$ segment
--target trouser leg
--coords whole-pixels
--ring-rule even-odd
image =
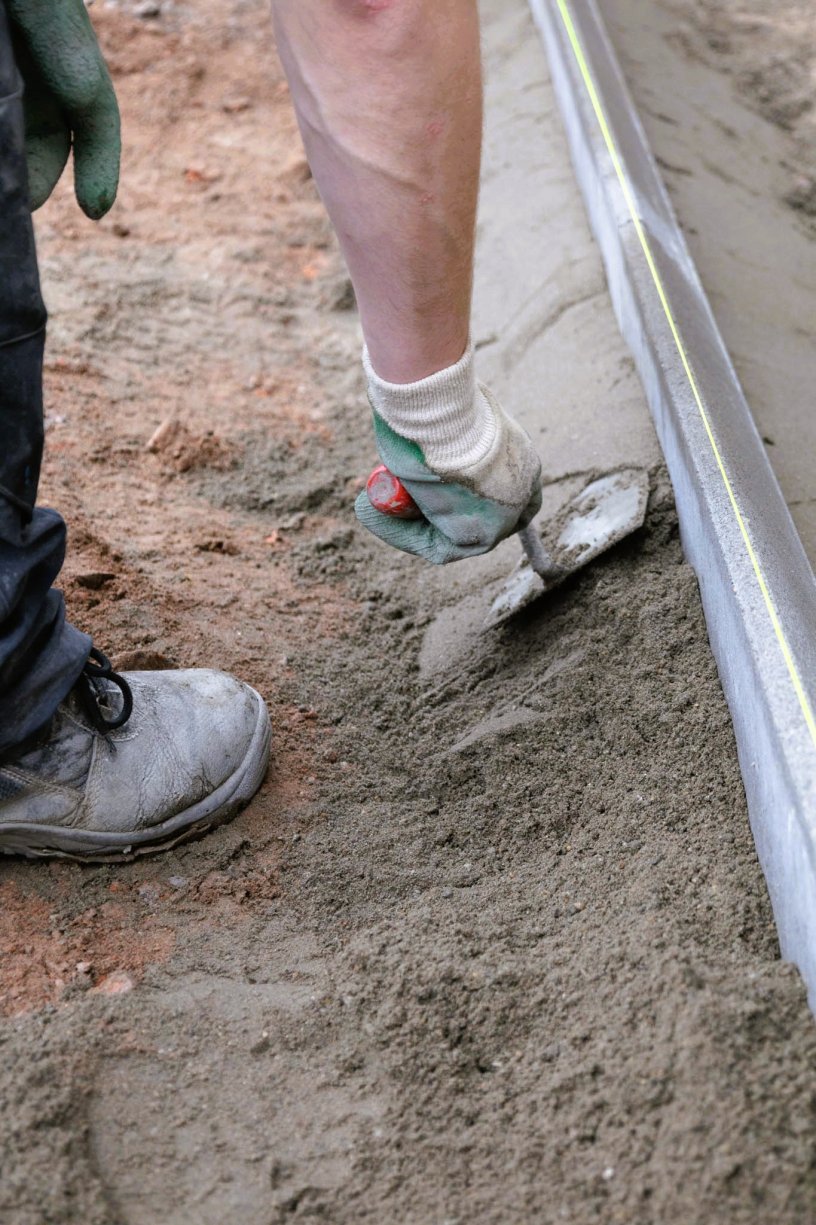
[[[35,507],[43,443],[42,363],[46,316],[40,293],[34,238],[28,203],[20,79],[15,66],[4,9],[0,1],[0,753],[5,754],[43,727],[76,681],[87,658],[91,640],[66,622],[63,598],[52,586],[61,568],[65,551],[65,524],[55,511]]]

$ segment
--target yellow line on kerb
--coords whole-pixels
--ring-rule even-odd
[[[813,742],[816,747],[816,722],[778,615],[749,535],[746,524],[737,502],[687,355],[647,238],[637,210],[635,199],[610,129],[566,0],[557,0],[558,8],[628,208],[636,232],[702,421],[735,517],[737,522],[798,700]]]

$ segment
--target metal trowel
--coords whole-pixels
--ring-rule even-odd
[[[624,468],[594,479],[568,501],[562,509],[542,525],[531,524],[518,533],[525,555],[510,575],[493,601],[484,623],[485,630],[497,627],[549,592],[642,526],[645,518],[649,489],[648,474],[641,468]],[[366,487],[371,504],[383,513],[405,518],[423,517],[418,507],[402,484],[383,464],[371,473]]]
[[[645,518],[649,489],[648,475],[643,469],[629,468],[607,474],[592,481],[577,494],[551,519],[541,526],[532,523],[518,534],[526,554],[503,585],[491,606],[484,623],[486,629],[498,626],[556,587],[642,526]]]

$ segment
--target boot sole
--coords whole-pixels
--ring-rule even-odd
[[[258,718],[251,742],[244,759],[236,771],[214,791],[189,808],[160,824],[134,834],[115,834],[18,823],[3,828],[0,853],[35,858],[64,858],[81,861],[114,862],[163,851],[202,834],[231,819],[250,802],[263,781],[267,770],[271,743],[271,725],[266,705],[258,693],[252,690],[258,704]]]

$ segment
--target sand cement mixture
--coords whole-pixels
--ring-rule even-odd
[[[815,1032],[796,970],[782,962],[748,827],[730,725],[706,639],[695,580],[682,558],[669,484],[655,462],[647,528],[511,628],[480,636],[455,609],[480,599],[514,553],[510,545],[484,580],[426,571],[368,539],[353,523],[349,502],[373,459],[357,370],[358,332],[348,285],[300,151],[262,4],[206,0],[192,8],[105,7],[97,19],[126,115],[125,181],[117,211],[97,229],[81,220],[64,189],[38,220],[51,323],[47,497],[70,517],[73,551],[65,582],[72,614],[123,667],[220,663],[267,694],[277,734],[271,778],[245,815],[208,838],[126,866],[0,864],[0,1051],[0,1220],[9,1225],[271,1225],[300,1220],[387,1225],[801,1223],[816,1215]],[[499,75],[515,48],[497,45],[489,63]],[[564,364],[586,378],[581,352],[564,346]],[[521,16],[508,29],[517,42],[533,37]],[[573,478],[551,468],[556,494]]]

